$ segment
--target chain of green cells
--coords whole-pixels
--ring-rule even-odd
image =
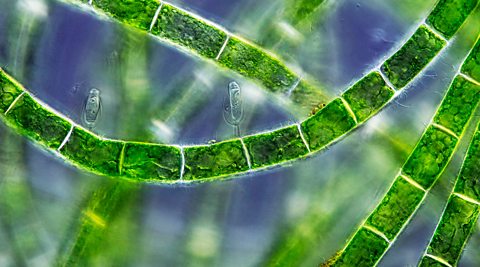
[[[436,182],[450,161],[464,133],[466,126],[473,116],[480,100],[480,42],[478,37],[476,44],[467,57],[461,69],[455,77],[448,90],[432,121],[425,131],[380,203],[361,225],[344,247],[327,266],[376,266],[404,228],[412,218],[423,202],[429,191]],[[459,222],[463,219],[461,215],[457,213]],[[457,229],[448,228],[453,231],[465,229],[461,227]],[[434,261],[436,258],[429,257]]]
[[[378,67],[366,75],[348,89],[339,97],[329,103],[325,107],[302,122],[267,132],[207,145],[185,146],[155,144],[108,139],[97,135],[83,128],[52,109],[29,93],[13,78],[4,71],[0,71],[0,107],[1,117],[9,126],[78,167],[98,174],[146,182],[167,183],[189,182],[193,181],[204,182],[267,168],[297,159],[306,157],[327,147],[340,139],[378,112],[386,105],[430,63],[450,41],[448,40],[462,25],[479,1],[457,0],[453,2],[465,7],[452,6],[450,1],[440,0],[429,16],[399,50]],[[457,19],[440,20],[446,14]]]
[[[266,29],[260,32],[267,33],[261,35],[257,43],[270,47],[275,47],[279,50],[289,49],[298,45],[293,39],[289,38],[285,31],[280,31],[279,21],[286,22],[294,27],[296,31],[302,35],[307,35],[313,30],[310,25],[314,24],[318,24],[325,19],[324,15],[327,11],[331,11],[335,6],[331,1],[317,0],[312,1],[308,0],[289,0],[284,4],[288,7],[281,14],[277,15],[274,23],[267,23]],[[198,91],[200,87],[207,92],[212,89],[201,81],[197,80],[182,79],[173,85],[179,93],[167,98],[160,103],[154,113],[154,124],[159,125],[174,120],[175,127],[181,127],[192,114],[197,112],[198,108],[206,104],[207,98],[198,99]],[[309,103],[304,103],[300,106],[296,107],[287,107],[288,111],[296,118],[303,118],[307,116],[313,108],[318,108],[319,101],[314,97],[308,97]],[[218,78],[220,73],[211,72],[212,67],[216,67],[209,64],[201,68],[200,72],[209,71],[209,80],[214,84]],[[284,102],[280,99],[280,103],[285,107]],[[164,141],[168,141],[168,135]],[[245,125],[245,120],[241,123]],[[191,100],[195,97],[195,101]]]
[[[197,15],[185,10],[165,1],[153,0],[92,0],[67,0],[67,2],[86,4],[93,7],[94,11],[100,14],[109,16],[122,23],[148,33],[165,43],[173,46],[190,54],[214,63],[221,67],[235,72],[254,81],[267,91],[276,94],[282,99],[288,98],[287,103],[294,108],[305,111],[319,105],[325,104],[330,98],[313,79],[309,78],[307,74],[303,73],[298,74],[293,71],[276,55],[243,38],[228,31],[222,27]]]
[[[478,124],[476,133],[469,146],[467,155],[463,163],[462,169],[456,181],[454,189],[450,195],[444,211],[426,251],[418,266],[433,266],[437,265],[444,266],[456,266],[460,258],[464,248],[473,232],[480,212],[480,186],[479,182],[480,166],[480,124]]]
[[[60,247],[68,247],[67,251],[60,253],[58,261],[62,266],[75,264],[88,265],[90,260],[94,255],[98,258],[98,246],[108,246],[108,231],[104,230],[118,220],[117,215],[112,217],[112,213],[118,213],[120,209],[125,210],[129,208],[125,205],[131,205],[131,201],[126,201],[135,190],[125,190],[129,188],[122,188],[121,183],[117,186],[108,185],[96,190],[91,198],[87,207],[83,210],[76,234],[70,246],[66,245]],[[199,253],[197,249],[192,249],[201,239],[195,232],[204,230],[200,226],[205,224],[205,216],[191,218],[192,222],[187,230],[193,233],[188,239],[183,240],[185,248],[185,254],[189,254],[192,258],[196,258],[196,262],[205,262],[205,266],[212,265],[207,262],[213,261],[215,257],[219,253],[213,253],[207,256]],[[222,205],[215,205],[222,202],[217,202],[218,194],[209,194],[198,208],[208,214],[207,219],[212,223],[216,223],[215,216]],[[123,43],[129,43],[133,42],[135,45],[127,47],[134,47],[135,54],[133,57],[137,62],[139,57],[146,61],[146,54],[137,52],[145,49],[138,49],[145,46],[141,44],[142,38],[138,38],[140,32],[136,31],[126,31],[127,36],[134,36],[128,38],[128,42],[120,42]],[[134,136],[142,136],[146,134],[144,131],[145,127],[130,127],[126,131],[136,131]],[[133,120],[134,113],[126,116],[122,115],[120,119],[122,125]],[[130,51],[120,48],[120,58],[128,57]],[[115,75],[121,77],[122,83],[127,83],[131,80],[123,75]],[[100,209],[98,205],[99,202],[104,203],[110,207],[109,209]],[[145,72],[144,68],[137,68],[133,67],[136,71],[136,75]],[[142,107],[136,107],[129,102],[130,110],[136,110]],[[147,91],[140,94],[146,98]],[[213,237],[212,242],[221,242]],[[121,233],[122,237],[131,232]],[[129,88],[126,84],[119,88]],[[172,106],[178,106],[178,103],[173,102]],[[213,229],[208,229],[213,233],[217,227]],[[125,131],[124,126],[118,128]],[[227,192],[217,192],[221,195]],[[140,88],[146,88],[149,86],[145,85]],[[125,71],[126,75],[132,71]],[[111,219],[115,216],[115,222]],[[308,12],[312,12],[311,7]],[[121,64],[111,64],[116,66]],[[127,93],[132,90],[126,90]],[[128,120],[124,117],[130,117]],[[125,98],[129,99],[127,95]]]
[[[426,251],[418,266],[433,266],[437,265],[446,266],[456,266],[460,258],[464,248],[473,232],[480,212],[480,123],[479,121],[476,132],[469,145],[460,173],[457,178],[452,192],[449,197],[447,204]],[[469,62],[476,62],[476,64],[468,64],[471,75],[476,75],[480,79],[480,42],[476,48],[477,51],[475,59]]]
[[[203,94],[213,89],[200,81],[196,80],[188,82],[184,79],[173,85],[179,93],[165,99],[154,112],[154,125],[159,125],[174,121],[174,124],[177,128],[184,124],[188,118],[207,102],[207,98],[198,99],[198,91],[201,87]],[[285,13],[277,16],[277,20],[290,22],[300,34],[304,35],[313,30],[309,27],[304,26],[319,23],[326,17],[321,15],[327,10],[332,10],[332,5],[323,0],[311,2],[305,1],[289,0],[286,9]],[[268,43],[268,47],[288,47],[295,46],[294,41],[286,37],[284,32],[279,32],[277,23],[270,23],[263,32],[269,33],[261,36],[258,42],[264,44]],[[280,98],[280,103],[285,108],[297,119],[305,118],[314,109],[319,109],[317,100],[313,97],[309,97],[310,103],[303,103],[301,107],[293,108],[289,106],[285,106],[283,101]],[[213,82],[218,79],[218,73],[210,72],[209,80]],[[212,66],[207,65],[199,72],[212,70]],[[304,14],[308,18],[299,19],[299,14]],[[162,141],[168,142],[168,134]],[[241,121],[243,125],[248,125],[245,120]],[[194,97],[196,101],[191,101]],[[201,83],[200,88],[198,83]]]

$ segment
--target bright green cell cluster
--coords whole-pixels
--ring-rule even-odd
[[[252,163],[252,167],[259,167],[271,165],[301,157],[308,153],[307,147],[306,147],[301,138],[299,130],[296,125],[291,127],[280,129],[273,132],[247,137],[244,140],[246,146]]]
[[[464,64],[462,67],[462,73],[463,73],[471,77],[477,81],[480,81],[480,42],[477,42],[477,43],[473,49],[471,54],[469,55]]]
[[[389,245],[389,243],[381,237],[367,229],[361,227],[356,233],[350,242],[345,250],[335,261],[331,266],[343,266],[347,267],[354,266],[374,266],[382,255]]]
[[[25,94],[18,99],[18,100],[8,113],[6,116],[6,120],[21,133],[49,148],[56,149],[60,146],[71,127],[70,123],[64,119],[47,110],[33,99],[30,95]]]
[[[430,126],[426,131],[403,167],[403,170],[405,174],[414,180],[424,188],[430,188],[441,173],[449,161],[452,154],[457,143],[457,139],[445,132],[432,126]]]
[[[445,260],[453,266],[456,266],[466,241],[471,234],[475,226],[480,210],[480,206],[466,201],[464,199],[460,198],[455,195],[451,195],[443,215],[428,248],[427,253],[441,258]]]
[[[103,140],[87,131],[77,127],[75,127],[68,141],[60,151],[62,155],[76,163],[88,169],[101,174],[114,177],[120,175],[120,165],[121,153],[123,149],[124,143],[117,141]]]
[[[427,28],[425,26],[421,26],[399,51],[397,52],[382,65],[382,70],[386,75],[394,86],[398,89],[402,88],[410,82],[438,53],[446,44],[446,42],[437,36]]]
[[[356,123],[349,113],[340,98],[330,102],[330,103],[313,116],[304,121],[301,125],[303,132],[311,150],[313,151],[318,150],[325,146],[355,127]]]
[[[449,200],[435,232],[427,249],[427,253],[448,262],[451,266],[456,266],[459,260],[464,247],[473,231],[480,211],[480,197],[478,175],[480,172],[480,122],[477,127],[477,131],[471,142],[460,173],[453,191],[449,198]],[[428,266],[429,257],[424,255],[420,266]]]
[[[434,184],[449,162],[458,142],[458,137],[443,125],[431,125],[427,129],[402,168],[402,175],[397,178],[378,206],[367,219],[364,226],[374,228],[389,240],[394,240],[421,204],[426,193]],[[448,113],[453,117],[463,114],[458,118],[452,121],[453,129],[458,130],[458,135],[462,137],[466,123],[470,120],[480,100],[479,96],[474,96],[472,92],[478,92],[478,88],[472,87],[472,83],[465,80],[459,74],[450,87],[434,118],[448,118]],[[477,134],[469,150],[467,158],[461,173],[463,178],[456,184],[459,191],[474,199],[478,199],[478,193],[480,187],[476,187],[480,163],[478,156],[480,140],[480,134]],[[452,226],[446,230],[454,230],[457,224],[462,224],[469,229],[471,221],[479,212],[475,209],[463,209],[472,205],[455,206],[455,214],[447,224]],[[336,265],[341,259],[349,258],[348,264],[353,266],[364,261],[362,257],[358,255],[355,240],[360,239],[359,235],[365,228],[360,228],[333,264]],[[374,266],[381,257],[388,247],[382,253],[376,252],[371,254],[367,262],[375,262],[365,266]],[[443,235],[448,236],[456,236],[460,239],[464,239],[468,234],[451,232]],[[425,258],[421,266],[438,266],[429,258]],[[453,218],[470,215],[468,222]],[[363,253],[369,253],[370,246],[366,244]],[[455,242],[460,245],[460,240]],[[375,250],[380,249],[375,245]],[[449,245],[441,245],[445,248]]]
[[[161,9],[156,23],[152,30],[152,33],[161,37],[169,40],[188,48],[205,57],[212,59],[216,57],[227,37],[226,33],[219,29],[191,16],[187,13],[164,2]]]
[[[379,72],[372,72],[363,78],[345,92],[344,92],[342,96],[348,103],[357,118],[358,122],[362,122],[368,119],[372,115],[374,114],[392,98],[395,92],[386,84]]]
[[[13,79],[0,69],[0,113],[5,113],[10,106],[21,93],[24,92],[19,85],[14,82]]]
[[[471,13],[478,3],[478,0],[440,0],[437,4],[435,8],[431,13],[427,19],[427,23],[445,36],[445,38],[450,39],[457,31],[464,22],[470,13]]]
[[[194,180],[213,177],[223,176],[229,174],[233,174],[247,171],[249,168],[244,151],[243,147],[240,140],[232,140],[206,146],[202,146],[188,147],[184,149],[185,157],[185,168],[183,178],[185,180]]]
[[[158,0],[94,0],[92,4],[103,11],[121,22],[145,31],[150,29],[149,28],[156,11],[160,4]]]
[[[368,218],[365,224],[380,230],[389,240],[393,240],[417,208],[426,193],[424,191],[408,182],[400,176],[398,176],[382,201]]]
[[[176,147],[156,144],[135,143],[130,142],[126,144],[124,151],[123,162],[121,172],[123,176],[139,180],[174,180],[175,178],[180,178],[180,174],[181,158],[180,149]]]
[[[455,192],[457,192],[467,196],[479,202],[480,202],[480,182],[478,176],[480,173],[480,127],[471,143],[465,160],[457,182],[455,188]]]
[[[460,136],[466,125],[480,98],[480,86],[473,83],[467,80],[461,76],[457,76],[453,82],[436,115],[434,118],[434,122],[446,127],[451,130],[457,135]]]
[[[247,77],[255,80],[263,84],[269,91],[285,93],[293,86],[298,79],[298,77],[285,67],[279,60],[272,57],[253,45],[247,43],[236,37],[231,37],[228,42],[219,60],[220,64],[241,74]]]

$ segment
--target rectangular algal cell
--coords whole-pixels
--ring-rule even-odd
[[[185,166],[183,180],[193,180],[205,178],[208,178],[243,172],[249,169],[244,150],[240,140],[233,140],[210,145],[187,147],[184,149],[185,157]]]
[[[156,23],[151,32],[156,35],[186,47],[205,57],[213,59],[217,56],[223,45],[227,37],[226,33],[220,29],[177,8],[171,5],[164,3],[162,7]]]
[[[87,131],[77,127],[75,127],[68,141],[60,151],[60,153],[77,164],[94,172],[103,174],[109,176],[119,176],[119,164],[121,156],[121,152],[124,144],[118,141],[103,140]]]
[[[423,188],[428,189],[433,185],[437,178],[443,171],[449,161],[457,143],[457,139],[451,135],[440,130],[432,126],[430,126],[423,135],[421,139],[417,144],[414,150],[403,167],[403,172],[422,186]]]
[[[154,17],[156,11],[160,5],[160,1],[156,0],[93,0],[93,6],[100,9],[114,18],[124,23],[144,31],[150,30],[149,29],[152,21]]]
[[[173,146],[139,143],[127,143],[124,152],[124,158],[122,168],[122,175],[131,178],[142,180],[176,180],[180,178],[181,157],[179,148]]]
[[[273,132],[251,136],[243,139],[249,153],[252,165],[253,168],[271,165],[282,162],[298,158],[308,153],[307,147],[303,142],[297,126],[296,125],[277,130]]]
[[[400,231],[403,226],[412,215],[422,200],[425,192],[419,188],[411,184],[401,177],[397,177],[395,181],[381,202],[367,220],[365,224],[372,226],[382,232],[389,240],[393,240]]]
[[[342,95],[349,104],[352,110],[356,116],[359,122],[363,122],[389,101],[393,97],[394,91],[386,84],[379,72],[371,72],[351,87]]]
[[[477,42],[472,51],[468,56],[466,60],[462,66],[461,72],[469,76],[479,82],[480,82],[480,39],[478,39]]]
[[[302,130],[311,150],[313,151],[318,150],[333,141],[353,128],[356,124],[354,120],[345,107],[341,99],[335,99],[317,113],[306,120],[301,125]]]
[[[437,4],[434,9],[429,16],[426,21],[430,25],[443,35],[445,38],[450,39],[464,23],[466,19],[476,6],[478,4],[478,0],[440,0]]]
[[[21,134],[26,136],[51,149],[57,149],[65,138],[71,127],[71,124],[66,120],[46,109],[39,104],[28,94],[24,94],[15,104],[10,110],[6,116],[7,121],[15,127]]]
[[[391,57],[382,65],[382,70],[397,90],[402,88],[410,82],[421,70],[425,68],[428,64],[439,52],[447,43],[424,26],[420,26],[410,39]]]
[[[379,236],[372,232],[364,228],[362,228],[356,232],[352,240],[348,244],[344,251],[340,255],[331,266],[343,266],[347,267],[356,266],[374,266],[388,247],[389,243],[385,240]]]
[[[268,91],[286,93],[292,88],[298,80],[298,77],[289,70],[279,61],[258,48],[235,37],[232,37],[228,42],[219,60],[220,64],[245,76],[255,80],[263,85]]]
[[[445,97],[434,119],[434,122],[443,126],[453,131],[456,135],[460,136],[475,109],[480,98],[480,86],[473,83],[467,80],[461,76],[457,76],[454,80]]]
[[[479,181],[480,167],[480,127],[476,133],[471,143],[470,143],[466,158],[465,159],[455,187],[455,192],[465,195],[479,202],[480,202],[480,185]]]
[[[456,266],[463,250],[465,244],[472,233],[477,221],[480,209],[478,205],[468,202],[454,195],[451,195],[446,208],[441,218],[427,251],[428,254],[437,256],[445,260],[453,266]]]
[[[24,91],[21,86],[11,80],[13,79],[5,73],[1,68],[0,70],[0,112],[1,114],[5,113],[10,106],[20,94]]]
[[[310,112],[315,109],[321,109],[325,105],[328,98],[323,92],[326,90],[321,90],[319,85],[310,81],[306,81],[302,79],[291,93],[290,99],[295,105],[297,107],[305,111],[304,114],[308,114]]]

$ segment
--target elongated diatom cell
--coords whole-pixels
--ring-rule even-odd
[[[342,95],[349,104],[359,122],[362,122],[375,113],[393,97],[394,93],[393,89],[389,88],[386,83],[378,72],[371,72],[351,87]]]
[[[157,21],[152,29],[152,33],[158,36],[172,41],[192,50],[201,55],[212,59],[216,57],[221,49],[227,37],[226,33],[218,28],[206,23],[206,21],[202,21],[175,7],[164,2],[160,11]]]
[[[391,57],[382,65],[382,69],[396,89],[401,89],[413,79],[438,53],[447,43],[424,26],[420,26],[412,37],[408,40],[404,46]]]
[[[68,141],[60,151],[60,153],[77,164],[91,171],[109,176],[118,176],[122,149],[124,144],[118,141],[103,140],[87,131],[77,127],[75,127]]]
[[[366,222],[367,225],[372,226],[382,232],[389,240],[393,240],[415,211],[417,207],[421,202],[425,193],[424,191],[408,182],[400,176],[398,176],[382,201],[368,218]]]
[[[269,91],[286,93],[295,83],[298,79],[298,77],[285,67],[281,62],[262,51],[260,49],[241,40],[236,37],[231,37],[228,42],[219,60],[220,64],[258,82],[265,86]]]
[[[439,32],[444,35],[447,39],[451,38],[457,31],[466,19],[476,6],[478,4],[478,0],[440,0],[436,6],[427,19],[427,23],[433,27]]]
[[[471,115],[474,111],[480,99],[480,86],[473,83],[461,76],[457,76],[454,80],[436,115],[434,118],[434,122],[446,127],[451,130],[460,137]]]
[[[94,88],[92,89],[91,89],[87,98],[86,101],[82,117],[85,124],[88,128],[93,128],[95,125],[100,115],[101,109],[101,103],[100,92],[98,89]]]
[[[8,123],[17,128],[19,132],[47,147],[53,149],[57,149],[63,141],[67,134],[71,126],[69,122],[46,109],[35,101],[30,95],[26,94],[20,97],[10,110],[6,116]]]
[[[306,155],[308,152],[307,148],[301,138],[298,127],[296,125],[281,129],[268,133],[251,136],[244,139],[245,144],[249,153],[253,168],[271,165],[297,158]]]
[[[160,1],[156,0],[93,0],[93,6],[98,8],[102,10],[114,18],[124,23],[142,30],[149,30],[151,23],[156,11],[160,4]]]
[[[336,99],[330,103],[313,116],[304,121],[301,125],[303,131],[306,139],[312,151],[318,150],[333,141],[353,128],[356,124],[355,122],[340,99]]]
[[[224,118],[229,125],[238,126],[243,118],[243,111],[244,113],[242,95],[240,86],[235,82],[229,82],[227,89],[227,96],[224,98],[223,111]]]
[[[186,147],[184,150],[185,156],[185,173],[183,179],[188,180],[193,180],[221,176],[243,172],[249,169],[244,150],[240,140],[232,140],[205,146]]]
[[[477,42],[475,46],[470,54],[467,58],[465,62],[462,67],[462,73],[463,73],[469,76],[477,81],[480,81],[480,41],[477,41]]]
[[[446,166],[452,154],[457,142],[456,138],[441,130],[430,126],[426,131],[403,167],[403,170],[406,175],[413,179],[424,188],[428,189],[432,186],[438,176]]]
[[[386,249],[388,248],[389,244],[388,242],[378,235],[367,229],[361,228],[353,237],[349,242],[348,246],[343,252],[335,261],[331,266],[343,266],[347,267],[356,266],[374,266]]]
[[[124,150],[124,157],[121,171],[124,176],[140,180],[176,180],[180,178],[181,157],[179,148],[172,146],[154,144],[134,143],[127,143]]]
[[[455,195],[451,195],[444,213],[427,250],[427,253],[441,258],[447,261],[452,266],[456,266],[466,241],[471,234],[475,226],[480,210],[480,206],[473,203],[468,202],[461,198]]]

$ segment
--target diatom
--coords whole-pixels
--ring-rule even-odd
[[[88,128],[92,129],[95,125],[100,115],[101,109],[101,103],[100,92],[97,88],[92,88],[90,91],[88,96],[85,102],[83,113],[83,121]]]
[[[238,136],[239,132],[239,125],[243,117],[243,105],[241,95],[241,89],[239,85],[234,81],[229,83],[227,90],[227,97],[225,97],[223,107],[223,113],[225,121],[229,124],[235,127],[235,131]]]

